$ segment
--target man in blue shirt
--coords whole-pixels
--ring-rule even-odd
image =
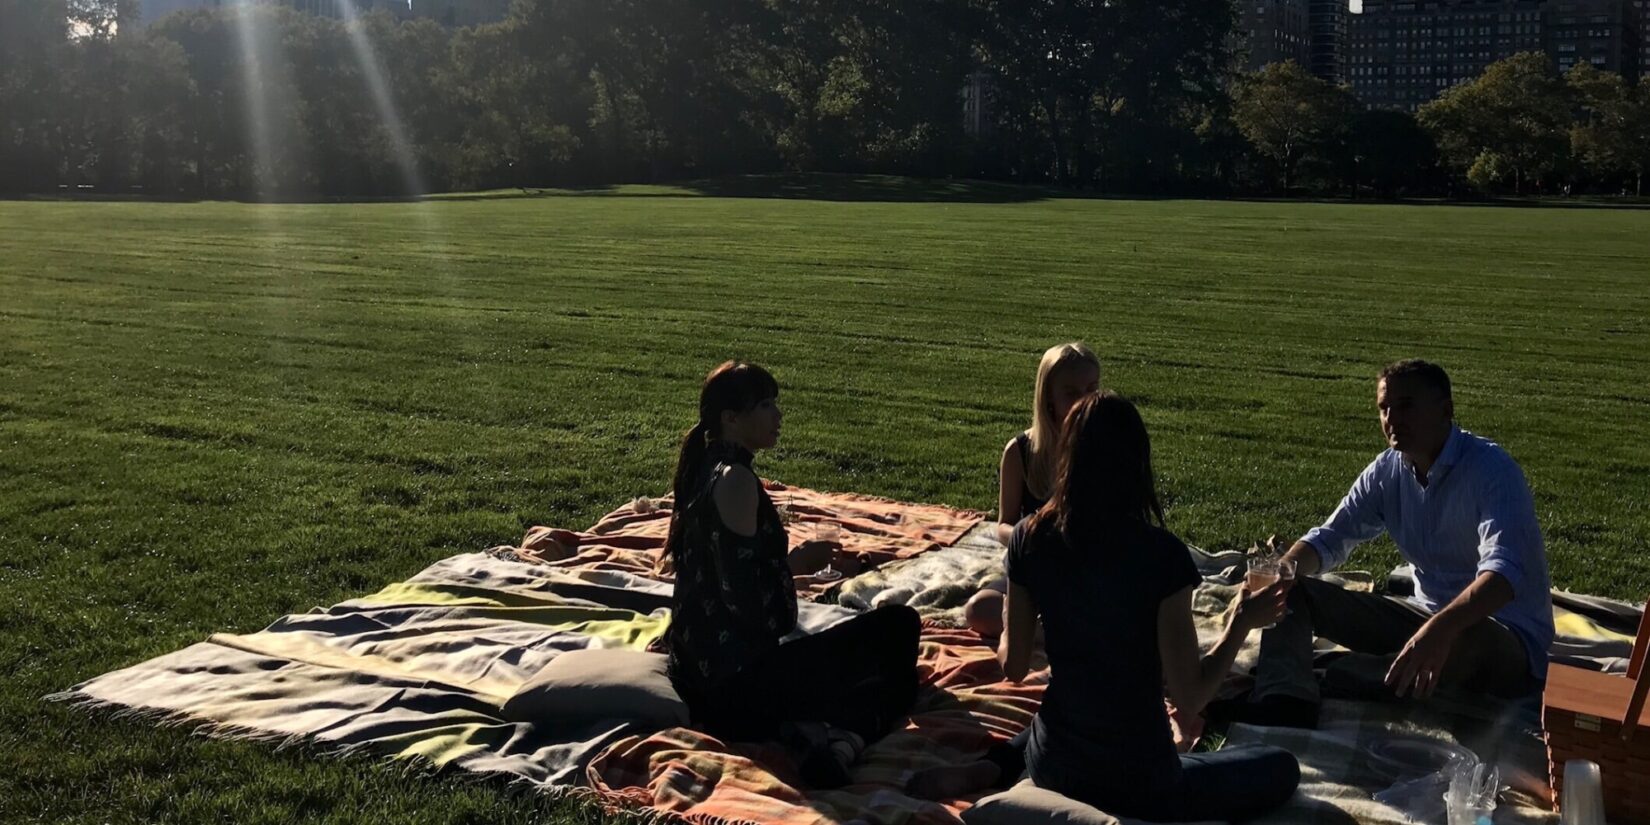
[[[1253,698],[1210,709],[1212,717],[1263,724],[1315,727],[1321,691],[1312,671],[1314,633],[1354,651],[1347,664],[1354,668],[1380,656],[1386,694],[1425,700],[1441,685],[1512,698],[1536,691],[1546,676],[1548,648],[1554,635],[1548,568],[1532,497],[1520,467],[1499,445],[1455,426],[1450,382],[1442,367],[1413,359],[1389,365],[1378,374],[1377,401],[1382,431],[1390,447],[1363,471],[1329,519],[1296,542],[1285,556],[1297,565],[1297,581],[1290,594],[1291,615],[1263,633]],[[1415,595],[1408,599],[1349,591],[1310,576],[1341,565],[1356,546],[1385,532],[1392,537],[1402,557],[1415,567]]]

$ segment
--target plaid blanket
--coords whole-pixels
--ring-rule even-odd
[[[1317,732],[1234,725],[1223,742],[1228,745],[1272,744],[1296,754],[1303,766],[1302,788],[1291,803],[1261,820],[1282,823],[1409,823],[1406,812],[1374,800],[1374,796],[1415,775],[1411,769],[1376,755],[1385,749],[1465,748],[1498,765],[1508,789],[1497,821],[1551,822],[1553,816],[1546,786],[1545,752],[1540,741],[1539,706],[1495,704],[1479,696],[1443,695],[1425,707],[1343,700],[1327,701]],[[980,586],[1002,576],[1002,546],[984,529],[973,532],[953,549],[904,561],[842,583],[838,602],[860,609],[891,603],[909,604],[936,623],[961,624],[961,607]],[[1624,671],[1641,607],[1563,591],[1554,593],[1554,614],[1558,635],[1551,652],[1554,660],[1603,670]],[[1213,553],[1192,547],[1193,560],[1205,580],[1193,599],[1200,637],[1205,647],[1215,642],[1244,571],[1244,554],[1236,551]],[[1244,691],[1258,650],[1258,635],[1240,653],[1226,694]],[[1376,580],[1366,572],[1344,571],[1324,577],[1352,589],[1371,591]],[[1412,584],[1412,571],[1401,566],[1388,577],[1387,589],[1402,596]],[[1334,645],[1320,643],[1326,657],[1335,654]],[[1381,674],[1371,673],[1367,679],[1378,684]]]
[[[596,720],[534,725],[507,722],[498,715],[504,699],[561,652],[591,647],[644,647],[664,632],[669,616],[648,605],[669,603],[668,587],[619,573],[600,573],[592,580],[475,553],[444,559],[410,579],[371,595],[312,612],[284,617],[257,634],[219,634],[202,643],[89,680],[49,698],[194,726],[206,734],[226,738],[308,742],[330,752],[367,748],[394,758],[418,758],[441,766],[508,775],[538,784],[568,784],[579,780],[583,766],[609,743],[632,730],[624,720]],[[818,626],[841,617],[839,609],[809,604],[808,620]]]
[[[822,492],[767,480],[763,483],[786,517],[793,540],[807,540],[821,524],[837,525],[836,540],[865,566],[872,568],[953,545],[984,519],[981,513],[933,505],[913,504],[860,494]],[[616,570],[668,581],[672,577],[664,551],[673,502],[669,496],[656,499],[643,497],[610,513],[586,531],[577,532],[537,526],[530,529],[519,545],[494,548],[495,552],[508,552],[558,568],[588,570]],[[800,593],[813,598],[834,588],[836,584],[799,576],[796,584]]]
[[[593,646],[643,648],[668,625],[669,577],[656,567],[669,511],[657,506],[624,506],[574,538],[572,553],[541,561],[551,530],[532,531],[520,545],[455,556],[369,596],[279,620],[258,634],[226,635],[96,678],[50,698],[197,726],[214,736],[318,743],[323,749],[357,749],[522,780],[547,789],[578,789],[615,808],[644,808],[704,823],[952,823],[977,797],[926,802],[900,792],[915,771],[974,760],[994,742],[1023,730],[1040,701],[1042,687],[1005,683],[989,648],[956,626],[956,610],[981,583],[1000,574],[1002,549],[979,524],[979,514],[796,489],[787,502],[802,522],[837,520],[859,553],[888,563],[822,593],[822,602],[801,605],[802,632],[814,632],[872,604],[909,603],[926,613],[921,658],[925,689],[907,727],[868,748],[848,787],[828,792],[805,792],[784,752],[763,743],[726,743],[687,729],[650,730],[619,720],[507,722],[497,713],[504,698],[561,652]],[[1331,700],[1318,732],[1234,727],[1227,742],[1281,744],[1302,758],[1305,779],[1295,801],[1266,821],[1398,823],[1401,813],[1370,798],[1402,777],[1370,754],[1394,738],[1463,745],[1496,760],[1519,793],[1503,803],[1503,818],[1545,819],[1543,765],[1530,708],[1487,711],[1470,697],[1460,703],[1436,702],[1423,713],[1409,707]],[[1638,607],[1558,593],[1559,650],[1571,661],[1614,667],[1625,650]],[[1193,553],[1205,579],[1194,604],[1206,642],[1217,632],[1241,571],[1242,553]],[[1368,589],[1367,575],[1344,583]]]
[[[1007,684],[991,650],[972,634],[928,625],[922,635],[920,670],[925,687],[906,727],[871,745],[854,768],[850,786],[830,791],[806,791],[786,753],[767,744],[725,743],[704,734],[681,728],[623,738],[606,749],[588,768],[589,784],[609,798],[707,823],[745,822],[811,825],[848,821],[952,825],[978,795],[940,803],[914,799],[901,792],[912,773],[926,768],[971,761],[1000,739],[1009,738],[1028,724],[1044,690],[1040,685]]]
[[[49,698],[189,726],[216,737],[309,743],[324,751],[370,750],[387,756],[521,780],[546,788],[587,790],[592,783],[608,802],[630,805],[639,789],[609,777],[640,769],[627,755],[645,752],[639,741],[698,741],[692,764],[728,758],[689,730],[659,733],[622,720],[541,720],[530,724],[503,720],[499,707],[527,680],[562,652],[591,647],[643,649],[663,634],[669,622],[670,583],[654,568],[669,510],[625,506],[579,534],[575,556],[544,564],[522,547],[454,556],[368,596],[281,619],[256,634],[220,634],[179,651],[88,680]],[[909,759],[893,739],[866,763],[865,780],[901,784],[909,770],[983,749],[992,736],[1010,735],[1028,722],[1042,688],[1004,685],[979,671],[995,665],[979,642],[933,630],[924,640],[929,683],[953,689],[927,697],[922,734],[906,743]],[[954,541],[982,518],[976,513],[853,495],[826,494],[771,485],[803,523],[830,520],[842,525],[846,545],[869,560],[909,558]],[[909,808],[944,809],[865,793],[835,799],[841,809],[889,810],[890,821]],[[853,613],[829,604],[803,603],[799,612],[799,633],[817,632]],[[767,776],[791,778],[781,756],[761,746],[742,746],[759,754]],[[663,811],[682,809],[695,792],[688,788],[649,804]],[[739,771],[731,771],[710,809],[735,792]],[[798,794],[766,785],[776,798]]]

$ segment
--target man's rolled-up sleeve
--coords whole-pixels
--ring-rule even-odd
[[[1301,540],[1313,546],[1319,554],[1322,571],[1331,570],[1344,563],[1356,546],[1379,536],[1386,529],[1382,507],[1382,476],[1381,459],[1377,458],[1359,476],[1326,522],[1308,532]]]
[[[1485,485],[1479,504],[1479,551],[1478,573],[1492,572],[1504,577],[1517,595],[1524,583],[1530,555],[1539,552],[1539,531],[1534,510],[1533,499],[1523,474],[1515,467],[1508,472],[1497,475]]]

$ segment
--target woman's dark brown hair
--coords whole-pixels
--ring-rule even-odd
[[[1155,488],[1149,436],[1139,412],[1130,401],[1108,390],[1086,397],[1070,411],[1063,426],[1053,496],[1036,515],[1033,531],[1050,522],[1071,546],[1099,537],[1102,525],[1124,521],[1164,524],[1163,512]]]
[[[676,534],[677,517],[687,505],[693,492],[694,483],[702,471],[708,444],[721,437],[722,412],[745,413],[765,400],[778,397],[779,389],[775,378],[762,367],[744,362],[730,360],[719,365],[708,374],[701,388],[697,423],[683,436],[673,482],[673,511],[667,547],[673,547]]]

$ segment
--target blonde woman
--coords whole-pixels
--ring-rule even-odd
[[[1082,398],[1100,391],[1101,366],[1092,350],[1078,341],[1049,347],[1040,360],[1034,388],[1031,426],[1009,441],[1003,451],[1000,468],[998,539],[1005,543],[1019,521],[1040,509],[1052,493],[1060,431],[1067,414]],[[964,612],[969,628],[991,639],[1002,634],[1002,607],[1006,581],[994,581],[969,600]]]

